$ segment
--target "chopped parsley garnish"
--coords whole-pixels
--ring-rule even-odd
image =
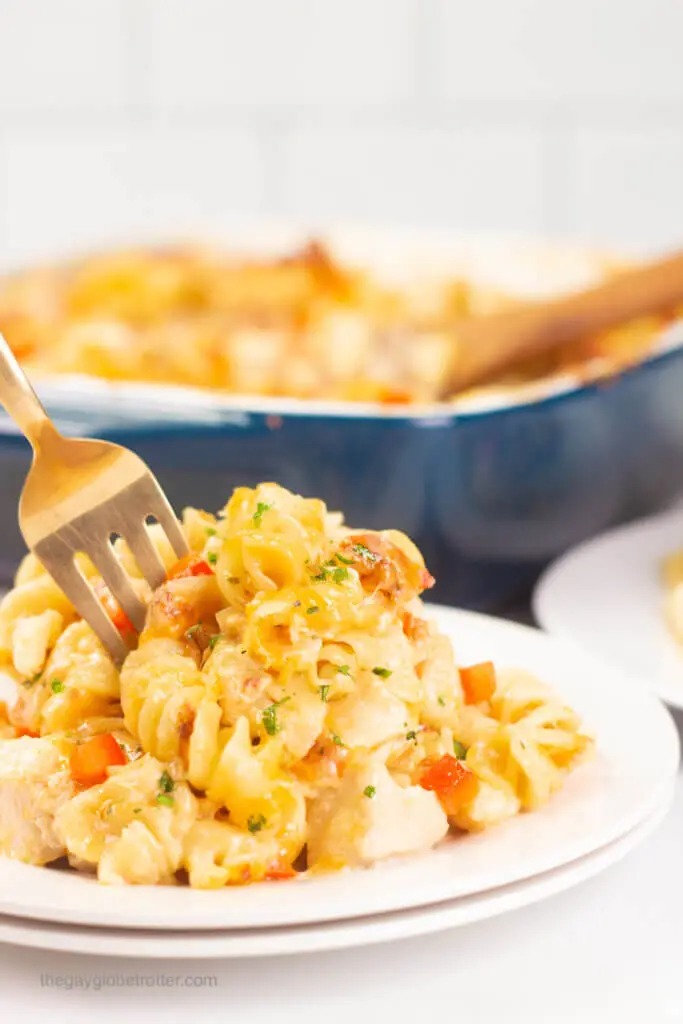
[[[138,814],[142,812],[142,808],[141,807],[137,807],[133,809],[133,813],[136,814]]]
[[[330,559],[321,565],[318,572],[311,577],[312,581],[317,582],[326,582],[332,579],[335,583],[340,584],[349,578],[349,574],[348,570],[344,565],[338,566],[334,559]]]
[[[253,521],[255,525],[261,525],[261,521],[264,513],[272,508],[272,504],[258,502],[256,511],[253,516]]]
[[[467,749],[459,740],[453,740],[453,748],[455,756],[458,760],[465,760],[467,753]]]
[[[215,646],[223,637],[223,633],[218,633],[211,637],[208,642],[208,646],[211,651]]]
[[[186,636],[191,639],[197,631],[201,628],[203,624],[201,620],[199,622],[192,626],[186,631]]]
[[[379,557],[362,543],[357,543],[353,545],[353,550],[367,560],[371,562],[376,562]]]
[[[345,745],[339,735],[335,734],[336,733],[331,733],[331,738],[335,745],[342,747]]]
[[[159,789],[161,793],[170,794],[174,789],[175,785],[174,781],[168,771],[165,769],[159,779]]]
[[[280,730],[281,726],[278,720],[277,713],[278,707],[290,700],[290,697],[285,697],[278,701],[274,702],[263,710],[262,715],[262,719],[265,730],[269,736],[275,736]]]
[[[373,667],[372,672],[377,676],[385,679],[391,676],[392,671],[386,668],[382,667]]]
[[[323,703],[327,702],[329,690],[331,685],[327,684],[319,686],[320,698]]]
[[[442,707],[446,705],[446,702],[443,696],[439,695],[441,696],[438,696],[438,704]]]
[[[337,672],[345,676],[350,676],[350,666],[345,664],[337,667]]]
[[[263,711],[262,718],[264,727],[268,735],[274,736],[279,731],[280,727],[277,717],[277,704],[272,704]]]
[[[22,681],[22,685],[26,688],[29,688],[35,684],[39,680],[43,673],[40,671],[29,679]]]
[[[211,527],[206,527],[205,530],[206,535],[209,537],[215,536],[217,532],[215,528]]]
[[[373,785],[368,785],[364,790],[364,796],[370,799],[374,798],[376,794],[376,789]]]
[[[339,563],[347,566],[353,564],[353,559],[348,559],[341,555],[338,552],[335,556]]]
[[[214,552],[207,553],[207,561],[209,565],[216,565],[218,559],[218,555]]]
[[[64,682],[58,679],[53,679],[51,683],[51,688],[52,692],[56,694],[64,691],[65,687]]]
[[[306,610],[306,614],[309,615],[316,613],[319,611],[319,607],[316,605],[312,605]]]
[[[406,733],[406,739],[408,740],[412,740],[416,742],[417,742],[417,734],[415,730],[411,730]]]
[[[174,807],[174,797],[164,793],[159,793],[156,798],[158,804],[163,806],[170,807]]]
[[[248,820],[247,827],[250,833],[258,833],[266,826],[267,820],[263,814],[259,814],[257,815],[251,815]]]

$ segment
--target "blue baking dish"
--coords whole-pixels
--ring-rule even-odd
[[[50,412],[66,434],[99,436],[131,447],[151,465],[177,510],[188,504],[214,510],[222,505],[234,487],[272,479],[303,495],[321,497],[356,527],[403,529],[418,543],[437,582],[433,599],[472,608],[495,610],[525,593],[543,567],[567,548],[619,522],[659,510],[683,492],[683,331],[679,324],[668,332],[656,354],[615,378],[591,385],[554,381],[519,390],[408,411],[287,399],[239,399],[184,389],[109,384],[93,380],[44,385],[39,390]],[[9,579],[23,550],[16,522],[17,501],[30,458],[28,447],[7,418],[0,417],[0,569],[4,583]]]

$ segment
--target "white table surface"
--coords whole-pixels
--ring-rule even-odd
[[[246,961],[137,961],[41,952],[0,945],[0,1021],[10,1024],[33,1020],[54,1024],[159,1021],[284,1024],[304,1018],[326,1024],[404,1019],[419,1022],[437,1012],[449,1021],[543,1024],[570,1022],[609,1024],[683,1022],[682,946],[683,898],[683,772],[672,811],[656,833],[618,865],[574,889],[539,904],[489,921],[437,935],[347,951]],[[215,976],[218,985],[211,988],[94,988],[102,977],[118,974]],[[73,980],[72,990],[41,986],[41,973]],[[647,757],[647,737],[633,736],[634,757]],[[677,715],[679,730],[683,729],[683,715]]]

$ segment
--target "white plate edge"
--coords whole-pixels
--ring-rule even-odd
[[[142,935],[136,930],[93,928],[15,920],[0,915],[0,942],[16,946],[97,956],[138,957],[149,959],[237,959],[295,955],[360,947],[422,936],[481,922],[529,906],[566,891],[596,876],[619,862],[654,834],[672,809],[676,789],[673,783],[661,804],[625,835],[592,854],[538,876],[485,893],[419,908],[392,912],[365,919],[259,930],[255,934],[230,932],[193,935]]]

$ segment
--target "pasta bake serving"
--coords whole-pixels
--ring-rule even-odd
[[[466,269],[428,274],[418,268],[390,280],[371,267],[357,267],[340,258],[327,246],[312,242],[282,258],[246,258],[198,247],[134,250],[104,253],[70,264],[26,271],[0,280],[0,329],[33,376],[85,374],[116,381],[137,381],[211,388],[227,393],[399,403],[430,402],[440,394],[457,336],[458,324],[468,318],[510,307],[515,297],[467,276]],[[664,318],[650,317],[519,362],[499,383],[514,384],[570,371],[588,379],[612,373],[645,357],[653,346]],[[604,263],[604,274],[616,269]]]
[[[662,579],[664,590],[664,612],[667,625],[672,635],[679,643],[683,644],[683,549],[668,556],[662,564]]]
[[[430,623],[419,596],[434,583],[418,550],[402,532],[351,530],[319,500],[301,498],[274,484],[238,489],[218,516],[187,508],[182,521],[192,554],[178,563],[162,534],[154,536],[169,578],[152,594],[121,538],[114,546],[149,609],[139,638],[88,560],[80,565],[132,649],[119,669],[32,554],[24,558],[13,589],[0,604],[0,660],[17,687],[17,701],[3,712],[0,746],[0,853],[39,866],[67,858],[73,869],[95,873],[102,884],[167,884],[185,881],[197,888],[214,888],[372,864],[388,857],[430,849],[451,833],[482,830],[546,803],[592,746],[577,716],[547,686],[524,672],[483,663],[458,667],[449,640]]]

